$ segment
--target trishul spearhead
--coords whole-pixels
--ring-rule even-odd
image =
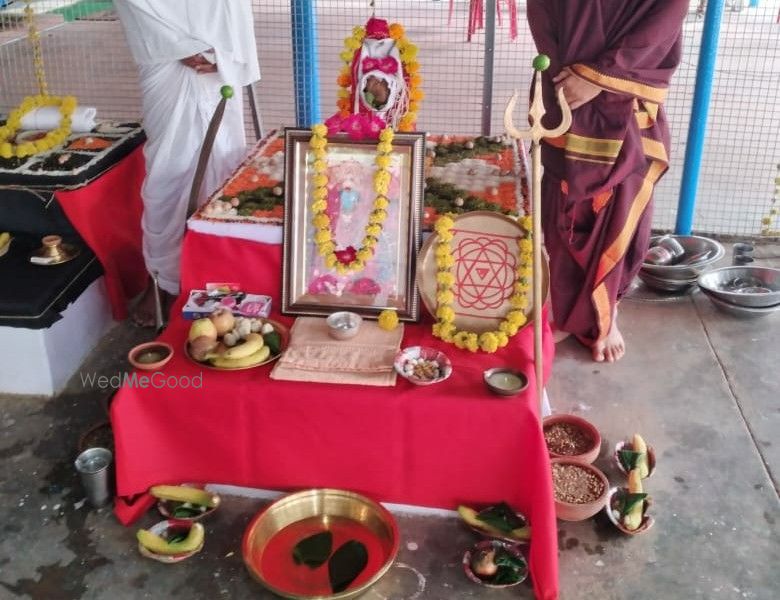
[[[558,90],[557,95],[558,103],[561,109],[562,117],[561,123],[555,129],[545,129],[542,124],[542,118],[546,113],[543,100],[541,73],[549,67],[549,58],[544,55],[539,55],[534,59],[533,64],[535,71],[535,77],[532,100],[529,112],[530,128],[522,130],[515,127],[512,116],[519,93],[516,89],[506,107],[504,114],[504,125],[507,132],[511,137],[518,139],[529,139],[538,144],[542,138],[552,138],[560,136],[566,132],[571,125],[572,117],[570,108],[565,100],[562,88]]]

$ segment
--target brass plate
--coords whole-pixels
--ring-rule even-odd
[[[238,371],[256,368],[267,364],[277,359],[286,349],[289,343],[290,333],[288,328],[284,325],[271,319],[263,319],[264,322],[271,323],[276,331],[280,334],[281,340],[281,345],[279,353],[270,357],[264,361],[253,365],[242,367],[233,368],[219,367],[212,365],[207,361],[197,361],[189,354],[188,343],[184,343],[184,354],[190,361],[197,365],[210,369],[220,371]]]
[[[81,247],[67,243],[63,243],[59,246],[61,254],[60,258],[50,262],[41,263],[32,261],[32,257],[43,258],[47,258],[47,248],[43,247],[31,253],[30,258],[31,264],[44,267],[60,265],[70,261],[79,256],[81,252]]]
[[[385,574],[395,560],[399,547],[399,533],[394,517],[382,505],[354,492],[332,489],[312,489],[291,494],[276,501],[257,514],[248,525],[243,538],[242,551],[244,562],[251,575],[265,587],[277,595],[294,600],[346,600],[363,594]],[[333,551],[348,538],[357,539],[366,545],[369,557],[367,565],[347,590],[335,593],[323,590],[323,580],[327,588],[327,564],[313,570],[304,565],[296,566],[290,553],[295,543],[317,531],[332,530],[334,538]]]
[[[452,243],[454,249],[459,243],[467,259],[457,262],[452,270],[456,277],[456,284],[465,289],[465,293],[457,294],[453,307],[456,313],[455,325],[459,329],[480,333],[496,329],[510,308],[509,302],[516,273],[501,262],[502,257],[513,256],[516,262],[518,253],[516,241],[524,232],[517,220],[504,215],[487,211],[475,211],[454,217],[456,233]],[[435,316],[437,292],[435,246],[438,241],[438,235],[434,233],[425,241],[418,258],[416,277],[422,300],[429,313]],[[549,272],[547,256],[542,252],[542,296],[546,301],[549,291]],[[533,304],[532,285],[528,292],[529,305],[524,311],[528,319],[526,325],[530,324],[536,316]],[[474,306],[463,306],[460,299],[467,296]],[[490,293],[490,297],[480,299],[480,291]]]

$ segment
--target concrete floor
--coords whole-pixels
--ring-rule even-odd
[[[740,321],[717,311],[700,292],[673,299],[644,299],[640,289],[621,305],[621,322],[629,347],[626,359],[615,365],[598,365],[571,339],[560,343],[549,390],[555,411],[580,413],[597,425],[605,439],[598,463],[614,483],[622,481],[610,458],[614,442],[639,430],[656,449],[659,467],[645,486],[654,498],[655,527],[645,536],[624,538],[602,516],[580,523],[559,522],[561,599],[569,600],[777,599],[780,595],[780,553],[778,483],[780,476],[780,380],[777,367],[780,315]],[[105,392],[84,389],[77,375],[66,392],[56,399],[0,397],[0,599],[25,598],[36,600],[174,598],[272,598],[247,573],[240,558],[240,539],[247,522],[265,501],[231,496],[207,524],[208,540],[202,553],[176,566],[162,565],[139,556],[134,541],[135,528],[122,528],[107,509],[90,510],[71,465],[80,433],[105,417]],[[394,600],[449,600],[487,597],[488,593],[464,578],[459,559],[473,537],[450,516],[397,514],[403,541],[395,567],[364,598]],[[123,324],[110,332],[82,369],[110,373],[124,367],[126,349],[149,335]],[[758,246],[759,263],[780,267],[780,245]],[[531,598],[530,587],[488,592],[495,598]],[[139,523],[146,527],[160,519],[152,510]]]

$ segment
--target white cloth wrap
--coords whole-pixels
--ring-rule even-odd
[[[22,117],[20,126],[21,130],[53,130],[59,126],[62,116],[58,107],[54,106],[41,107],[27,113]],[[97,112],[96,108],[78,106],[71,117],[71,131],[75,133],[86,133],[91,131],[96,125],[95,119]]]
[[[180,254],[189,197],[200,151],[208,125],[220,100],[220,87],[227,83],[237,88],[234,97],[228,100],[220,128],[215,140],[199,197],[201,204],[219,187],[244,157],[246,150],[241,87],[259,79],[251,6],[248,0],[166,0],[162,2],[147,0],[116,0],[115,5],[124,27],[129,46],[138,65],[143,99],[144,126],[148,139],[144,147],[146,177],[142,190],[144,206],[143,220],[143,248],[147,269],[158,274],[160,287],[171,294],[179,293]],[[210,74],[200,74],[178,61],[184,57],[214,49],[218,71]]]

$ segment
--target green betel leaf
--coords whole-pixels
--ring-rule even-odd
[[[328,563],[328,568],[330,584],[334,593],[338,593],[346,589],[357,577],[365,568],[368,562],[368,554],[365,545],[355,540],[350,540],[336,550]]]
[[[304,564],[313,569],[319,567],[327,561],[332,549],[333,537],[331,531],[324,531],[302,539],[293,549],[292,554],[294,562],[299,565]]]
[[[526,521],[518,516],[506,502],[501,503],[491,506],[477,513],[476,518],[485,523],[492,526],[505,533],[509,533],[515,529],[526,526]]]
[[[281,337],[279,333],[275,331],[263,335],[264,342],[269,348],[272,355],[277,355],[281,350]]]
[[[620,450],[618,454],[620,462],[624,469],[628,472],[636,468],[637,460],[642,454],[631,450]]]
[[[513,584],[526,577],[527,572],[527,565],[522,559],[500,549],[496,554],[495,563],[498,568],[494,576],[491,578],[490,583],[494,585],[500,585]]]
[[[624,516],[639,502],[643,501],[647,497],[648,493],[628,493],[623,496],[621,500],[620,509],[620,514]]]

